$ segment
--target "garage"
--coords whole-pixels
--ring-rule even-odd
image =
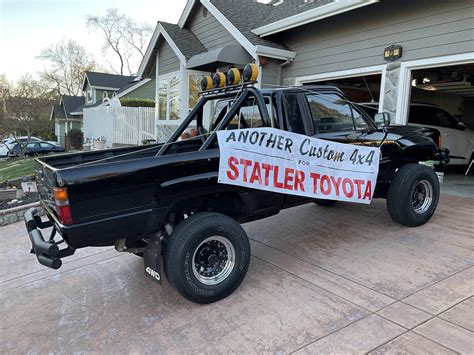
[[[380,98],[382,74],[369,74],[366,75],[324,80],[307,83],[304,85],[329,85],[338,87],[352,101],[358,103],[378,103]]]
[[[468,165],[472,159],[474,136],[474,89],[471,82],[474,78],[474,63],[461,65],[434,67],[413,70],[411,74],[411,85],[410,104],[408,114],[408,124],[417,124],[436,127],[441,132],[444,144],[451,152],[452,165]]]

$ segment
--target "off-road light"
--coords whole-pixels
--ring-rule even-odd
[[[207,75],[203,77],[200,84],[201,90],[204,91],[211,90],[213,87],[213,81],[211,77],[212,76]]]
[[[226,82],[226,75],[222,72],[218,72],[213,75],[213,82],[214,88],[221,88],[225,86]]]
[[[237,68],[231,68],[227,73],[227,84],[230,85],[238,85],[240,82],[241,77],[240,72]]]
[[[244,68],[243,73],[244,82],[253,82],[257,81],[258,75],[259,70],[257,65],[253,63],[249,63],[251,64],[247,64]]]

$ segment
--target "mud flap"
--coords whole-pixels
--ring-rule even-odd
[[[159,235],[155,235],[150,238],[146,248],[144,252],[144,259],[145,275],[162,285],[161,274],[161,241]]]

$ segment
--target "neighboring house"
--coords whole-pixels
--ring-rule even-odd
[[[469,0],[437,1],[409,0],[275,0],[266,4],[250,0],[189,0],[177,25],[159,21],[137,76],[156,79],[156,116],[160,141],[165,138],[196,103],[199,79],[208,72],[227,71],[230,66],[241,68],[251,60],[261,68],[259,80],[261,86],[302,85],[317,83],[329,83],[339,86],[355,101],[379,101],[381,110],[391,112],[392,122],[406,124],[410,101],[419,101],[441,105],[455,115],[463,117],[467,125],[474,124],[474,56],[473,2]]]
[[[84,80],[83,89],[86,99],[85,103],[81,109],[84,115],[84,140],[106,139],[106,147],[141,143],[144,139],[151,139],[155,137],[154,108],[141,108],[121,107],[117,100],[126,99],[142,99],[155,100],[155,80],[149,78],[141,79],[135,76],[125,76],[94,72],[86,72]],[[108,98],[114,100],[104,100]]]
[[[102,103],[103,98],[107,97],[111,98],[116,93],[118,98],[134,98],[155,100],[155,89],[154,80],[148,79],[141,80],[136,76],[127,76],[95,72],[86,72],[84,78],[83,89],[86,100],[84,108],[96,106]]]
[[[85,98],[82,96],[77,96],[61,95],[59,104],[53,105],[51,111],[51,120],[54,120],[55,124],[55,133],[58,143],[65,148],[65,138],[71,129],[82,129],[82,118],[83,120],[82,107],[85,102]]]

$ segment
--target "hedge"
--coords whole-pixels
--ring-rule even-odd
[[[124,98],[126,99],[120,99],[121,105],[127,107],[155,107],[155,103],[153,100],[147,99],[146,99]]]

